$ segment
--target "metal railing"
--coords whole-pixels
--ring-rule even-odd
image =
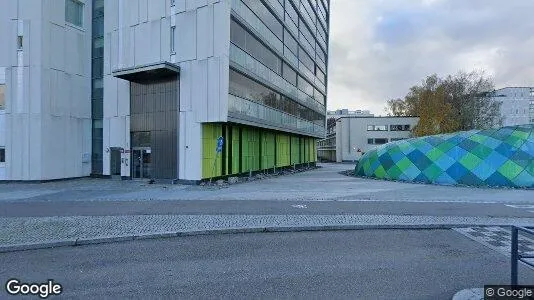
[[[511,285],[518,285],[518,269],[519,261],[529,266],[534,267],[534,261],[529,261],[526,259],[534,259],[534,255],[524,255],[519,252],[519,234],[524,233],[534,237],[534,230],[530,228],[524,227],[512,226],[511,229]]]
[[[228,110],[229,114],[235,113],[262,121],[274,126],[296,130],[306,133],[316,135],[324,135],[325,131],[325,127],[292,115],[274,108],[257,103],[253,101],[230,94],[228,96]]]

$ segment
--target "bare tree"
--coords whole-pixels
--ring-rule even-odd
[[[450,75],[443,79],[434,74],[426,77],[421,84],[411,87],[404,99],[393,99],[388,101],[386,109],[389,115],[404,116],[420,116],[420,122],[414,129],[414,135],[418,136],[474,129],[483,129],[502,125],[502,117],[500,113],[500,107],[501,103],[493,98],[494,85],[492,78],[486,77],[484,72],[473,71],[469,73],[459,72],[455,75]]]

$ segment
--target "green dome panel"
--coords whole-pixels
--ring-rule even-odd
[[[415,138],[387,143],[365,153],[359,161],[355,169],[355,175],[383,179],[450,185],[490,186],[511,187],[534,188],[534,124],[503,127],[498,129],[476,130]]]

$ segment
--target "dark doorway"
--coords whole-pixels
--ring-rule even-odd
[[[131,82],[130,88],[131,114],[130,121],[132,156],[132,178],[178,179],[177,153],[178,129],[178,88],[179,84],[177,76],[164,78],[158,78],[141,82]]]
[[[111,147],[110,150],[110,175],[113,177],[117,176],[120,177],[121,175],[121,149],[123,148]]]

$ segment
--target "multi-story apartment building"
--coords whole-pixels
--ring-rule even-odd
[[[356,110],[352,111],[348,109],[337,109],[339,110],[332,111],[328,111],[327,114],[327,118],[339,117],[344,116],[362,116],[373,117],[374,115],[368,110]]]
[[[503,126],[523,125],[524,124],[534,123],[534,87],[507,87],[494,91],[493,95],[493,99],[502,103],[501,106],[501,115],[503,118]]]
[[[354,113],[349,113],[340,115],[332,114],[328,114],[328,126],[326,138],[318,141],[318,157],[323,160],[341,162],[358,160],[364,153],[379,145],[394,141],[405,139],[411,137],[411,131],[418,123],[420,117],[376,117],[371,114],[365,115]]]
[[[7,42],[0,45],[0,180],[44,180],[95,175],[189,181],[312,162],[316,156],[316,139],[324,137],[327,87],[329,4],[327,0],[27,0],[0,0],[0,38]]]

